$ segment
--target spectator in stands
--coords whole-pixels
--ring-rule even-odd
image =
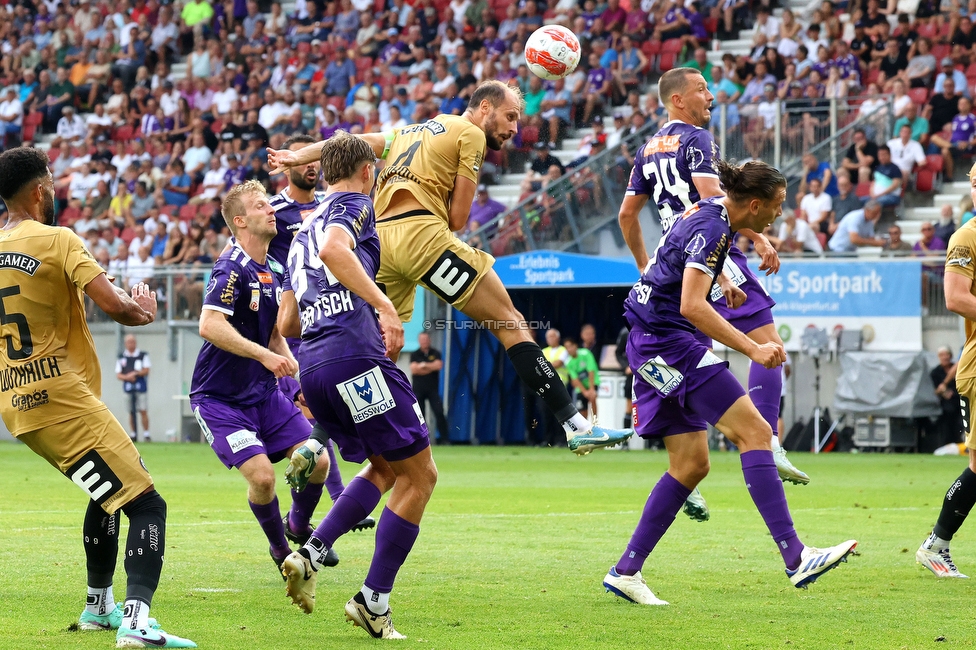
[[[561,140],[563,132],[570,127],[572,104],[572,92],[565,87],[564,79],[559,79],[554,82],[551,89],[547,90],[540,107],[541,109],[540,117],[546,120],[545,124],[548,128],[546,136],[550,149],[554,149]]]
[[[907,67],[901,72],[901,78],[912,88],[925,88],[929,87],[937,67],[937,61],[931,53],[931,41],[927,38],[920,38],[915,44],[915,55],[910,58]]]
[[[79,143],[87,137],[87,129],[84,119],[75,113],[74,106],[67,105],[62,108],[63,116],[58,122],[57,127],[57,136],[56,141],[65,140],[72,144]]]
[[[909,178],[913,172],[915,165],[924,166],[926,162],[926,157],[921,145],[912,138],[911,126],[907,123],[902,123],[897,133],[898,137],[892,139],[887,142],[892,161],[899,167],[904,178]]]
[[[955,158],[959,156],[971,157],[976,151],[976,117],[971,113],[972,107],[971,100],[966,97],[959,97],[957,101],[958,113],[952,118],[948,140],[942,132],[932,134],[931,139],[932,146],[938,147],[943,157],[945,175],[951,179],[953,175]]]
[[[533,146],[534,155],[530,167],[528,176],[534,181],[548,173],[549,169],[553,166],[557,167],[561,175],[565,173],[565,167],[559,159],[550,152],[551,147],[543,141],[539,141]]]
[[[959,111],[959,96],[956,92],[955,83],[952,79],[945,79],[943,86],[943,91],[932,96],[929,101],[929,105],[931,108],[931,114],[929,117],[929,134],[934,135],[942,131],[944,126],[950,123]]]
[[[902,229],[896,224],[892,224],[888,230],[888,237],[883,249],[887,251],[912,251],[913,249],[912,245],[902,239]]]
[[[4,100],[0,102],[0,143],[3,149],[15,147],[20,143],[23,117],[23,105],[14,86],[9,86],[6,90]]]
[[[850,172],[852,176],[856,175],[859,183],[871,182],[872,174],[877,165],[878,146],[867,138],[863,128],[859,127],[854,130],[853,142],[847,151],[841,165]]]
[[[594,53],[590,53],[588,61],[589,69],[586,79],[584,91],[582,96],[583,104],[582,120],[584,124],[589,124],[592,115],[602,113],[605,101],[610,90],[611,78],[611,72],[599,65],[599,57]]]
[[[967,80],[965,74],[960,70],[955,67],[951,57],[944,57],[941,62],[942,70],[936,77],[933,89],[934,93],[943,93],[945,79],[951,79],[954,83],[954,87],[961,90],[962,95],[970,98],[970,93]]]
[[[147,246],[142,246],[135,255],[128,258],[123,279],[125,290],[129,291],[134,284],[141,282],[152,283],[155,272],[155,260],[150,254],[150,248]]]
[[[849,213],[842,218],[828,244],[830,251],[838,253],[854,253],[859,247],[868,246],[883,247],[885,240],[875,236],[875,227],[881,216],[881,204],[876,201],[871,200],[864,204],[864,208]]]
[[[823,252],[823,247],[814,230],[805,220],[799,219],[793,211],[786,211],[778,232],[778,238],[780,242],[779,250],[783,252],[792,253],[810,252],[819,254]]]
[[[759,119],[754,121],[754,129],[744,135],[746,150],[753,159],[759,159],[762,155],[766,145],[772,142],[774,137],[776,120],[780,110],[779,101],[775,94],[776,89],[774,83],[766,83],[764,93],[755,110]]]
[[[739,99],[739,104],[746,104],[757,103],[763,100],[766,86],[771,84],[775,93],[776,78],[768,72],[767,64],[762,60],[755,64],[754,73],[752,77],[746,85]]]
[[[137,222],[145,219],[151,209],[156,207],[155,199],[153,195],[148,193],[147,184],[143,181],[138,181],[135,185],[135,193],[133,194],[130,212],[132,216]]]
[[[956,230],[953,207],[947,204],[941,209],[939,222],[935,226],[934,234],[936,238],[948,243],[952,235]],[[971,197],[965,197],[968,201],[970,208],[972,203]]]
[[[330,96],[345,97],[356,83],[356,67],[353,61],[349,59],[345,47],[339,47],[335,54],[335,58],[329,63],[324,72],[325,84],[325,92]],[[348,5],[348,0],[343,1]]]
[[[714,66],[707,60],[707,50],[703,47],[699,47],[694,50],[693,58],[682,64],[682,67],[692,68],[701,72],[707,83],[711,84],[714,80],[712,75]]]
[[[165,176],[161,191],[164,204],[179,207],[187,204],[192,184],[192,179],[185,171],[184,163],[180,159],[175,159],[170,162],[168,171]]]
[[[935,226],[930,222],[926,221],[921,224],[921,237],[915,244],[913,248],[916,252],[924,253],[935,252],[942,252],[946,250],[946,242],[935,236]]]
[[[809,190],[808,186],[809,182],[815,178],[820,179],[822,190],[833,198],[838,193],[836,177],[831,168],[829,161],[819,161],[816,155],[808,152],[802,156],[802,163],[804,172],[801,178],[800,186],[799,190],[801,195],[806,194]]]
[[[829,224],[832,211],[832,198],[823,191],[822,183],[819,178],[814,177],[809,181],[808,186],[810,191],[802,197],[799,204],[798,217],[809,224],[812,229],[817,232],[829,232],[829,226],[822,225],[822,221]]]
[[[919,114],[919,107],[913,102],[906,107],[904,116],[898,119],[895,123],[893,133],[898,135],[902,126],[907,124],[911,129],[911,138],[915,141],[920,143],[923,148],[927,146],[929,142],[929,133],[930,127],[928,119]],[[930,110],[930,106],[926,106],[924,110]]]
[[[483,184],[477,186],[475,199],[472,205],[468,222],[468,227],[469,231],[474,231],[507,211],[506,206],[498,201],[490,198],[487,186]]]
[[[884,206],[896,206],[900,204],[903,185],[903,179],[901,169],[891,161],[891,153],[887,145],[881,145],[878,149],[878,163],[874,170],[870,193],[871,198]]]

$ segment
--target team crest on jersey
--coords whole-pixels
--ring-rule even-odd
[[[960,246],[958,245],[953,247],[951,251],[947,254],[945,266],[947,267],[954,266],[962,268],[968,268],[971,266],[973,257],[971,249],[967,246]]]
[[[707,243],[704,237],[701,233],[697,233],[686,246],[684,251],[690,256],[696,256],[700,254],[705,247]]]
[[[261,293],[259,289],[252,289],[251,294],[251,299],[249,304],[249,308],[253,311],[257,312],[259,310],[260,298],[260,293]]]
[[[336,388],[349,410],[355,423],[360,423],[385,412],[395,407],[396,403],[381,370],[377,365],[368,371],[347,381],[337,384]]]

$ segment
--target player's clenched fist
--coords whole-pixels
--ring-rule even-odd
[[[785,362],[786,355],[784,347],[780,343],[768,342],[757,345],[749,356],[751,360],[769,369],[777,367],[781,365]]]
[[[262,361],[262,365],[274,374],[277,379],[285,376],[293,376],[298,370],[297,363],[293,360],[277,354],[269,352],[265,359]]]

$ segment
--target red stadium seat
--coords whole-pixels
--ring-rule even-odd
[[[866,197],[870,195],[870,190],[871,186],[870,182],[859,182],[856,187],[855,192],[857,197],[862,198]]]
[[[677,53],[669,52],[662,52],[659,59],[658,68],[661,73],[666,72],[676,66]]]
[[[951,51],[951,46],[947,44],[938,44],[932,46],[931,54],[935,57],[936,61],[940,61],[945,57],[949,55]]]
[[[43,115],[39,112],[31,112],[24,116],[22,124],[23,128],[22,137],[22,142],[27,143],[32,142],[36,133],[37,129],[43,122]]]
[[[647,40],[641,46],[641,50],[648,58],[652,58],[660,53],[662,48],[662,43],[657,40]]]
[[[930,154],[926,156],[925,169],[937,174],[942,173],[944,166],[944,161],[941,154]]]
[[[936,39],[938,32],[938,28],[932,23],[930,22],[925,24],[918,27],[917,31],[920,38],[927,38],[931,40]]]
[[[364,71],[373,67],[374,62],[371,57],[358,57],[355,62],[357,73],[357,77],[361,75]]]
[[[682,40],[678,38],[672,38],[662,42],[661,49],[662,53],[667,53],[669,52],[678,55],[683,48],[684,44]]]
[[[703,25],[705,29],[708,34],[713,35],[718,31],[718,18],[714,17],[710,17],[703,20]]]
[[[929,96],[929,92],[927,88],[913,88],[908,91],[908,94],[914,104],[922,106],[927,102]]]
[[[197,206],[188,204],[183,206],[179,210],[179,219],[183,221],[187,221],[191,220],[195,218],[197,213]]]
[[[827,249],[828,241],[827,235],[821,232],[817,232],[816,236],[822,247],[825,251]]]
[[[918,192],[931,192],[934,188],[935,174],[927,168],[917,171],[915,183],[915,190]]]
[[[302,53],[300,52],[311,53],[311,44],[306,41],[300,41],[297,45],[297,52]]]
[[[63,209],[58,220],[59,225],[66,226],[70,226],[80,218],[82,212],[78,208],[69,206]]]
[[[113,139],[120,142],[127,142],[133,139],[135,131],[131,125],[125,125],[116,129]]]
[[[534,126],[524,126],[521,131],[521,136],[523,148],[529,148],[539,141],[539,128]]]
[[[868,85],[872,83],[876,83],[880,75],[880,69],[870,69],[867,74],[865,84]]]

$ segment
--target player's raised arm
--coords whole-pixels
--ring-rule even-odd
[[[319,160],[325,140],[310,144],[303,148],[296,151],[267,149],[269,166],[273,175],[284,172],[288,168],[311,163]],[[356,135],[368,143],[378,158],[384,158],[394,137],[395,131],[385,133],[375,133]]]

